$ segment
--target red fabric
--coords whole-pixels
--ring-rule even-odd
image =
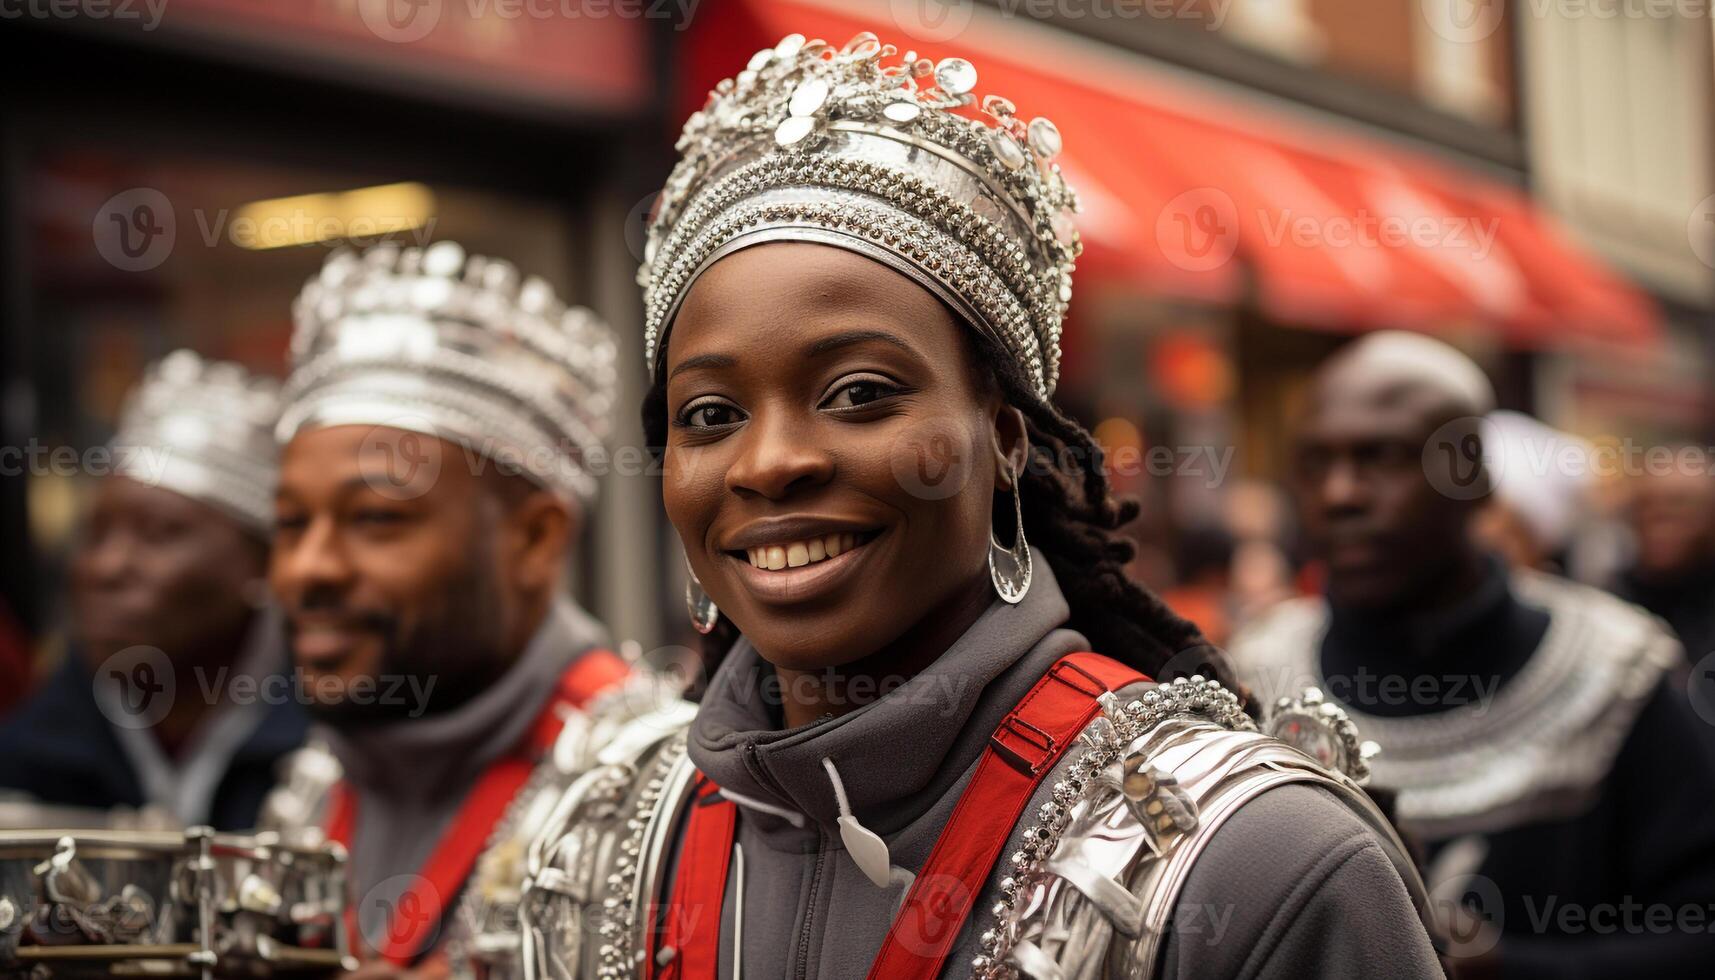
[[[1095,652],[1070,653],[1055,664],[998,726],[975,774],[906,896],[868,976],[874,980],[939,976],[952,944],[1031,796],[1049,771],[1098,712],[1100,695],[1148,678],[1133,669]],[[686,829],[665,924],[663,946],[675,950],[674,958],[657,971],[653,955],[645,965],[646,976],[696,978],[716,976],[720,914],[736,827],[736,810],[731,802],[707,803],[718,788],[702,774]]]
[[[29,640],[22,628],[4,602],[0,602],[0,716],[15,704],[20,704],[33,686],[33,656]]]
[[[1309,328],[1350,331],[1399,326],[1443,332],[1481,323],[1518,347],[1586,340],[1640,344],[1659,339],[1658,315],[1649,297],[1562,236],[1522,189],[1344,127],[1292,120],[1150,68],[1144,60],[1054,28],[970,8],[942,12],[969,20],[945,41],[917,40],[886,2],[833,5],[824,0],[750,0],[722,5],[719,22],[699,20],[691,30],[682,67],[688,113],[720,79],[737,73],[752,52],[794,31],[840,45],[861,30],[929,58],[964,56],[979,70],[978,93],[1005,94],[1024,115],[1052,118],[1064,136],[1066,149],[1057,160],[1084,205],[1076,220],[1086,245],[1076,280],[1081,289],[1106,283],[1133,291],[1233,305],[1248,299],[1273,318]]]
[[[717,976],[720,922],[736,826],[736,806],[729,801],[714,798],[719,786],[701,775],[702,784],[695,793],[678,862],[673,891],[664,925],[661,949],[673,949],[672,959],[659,967],[652,954],[645,964],[645,977],[705,978]]]
[[[517,756],[500,760],[483,774],[448,829],[399,901],[387,926],[381,956],[400,966],[409,966],[424,949],[426,941],[438,933],[447,905],[460,890],[499,820],[532,771],[533,763]]]
[[[327,811],[324,817],[324,833],[328,840],[338,843],[349,851],[355,819],[353,796],[347,784],[342,781],[333,786],[330,791]],[[361,955],[362,949],[356,903],[351,901],[348,893],[343,915],[345,932],[354,954]]]
[[[581,709],[595,696],[626,677],[631,669],[619,655],[604,649],[595,649],[586,652],[570,665],[561,677],[555,701],[538,718],[530,739],[531,751],[538,755],[545,754],[552,746],[564,725],[562,713],[567,707]]]
[[[1147,678],[1133,669],[1096,653],[1073,653],[1056,663],[997,729],[973,777],[912,886],[868,975],[873,980],[939,976],[951,947],[1028,802],[1047,773],[1099,710],[1099,695]]]
[[[391,912],[380,956],[400,966],[409,966],[423,953],[426,940],[438,933],[448,901],[459,893],[500,819],[542,755],[549,750],[563,727],[567,710],[578,708],[601,691],[622,679],[629,672],[623,660],[609,650],[590,650],[578,658],[562,674],[555,694],[537,716],[535,724],[517,751],[496,761],[483,773],[413,881]],[[328,838],[350,849],[356,821],[356,796],[343,781],[332,788],[323,828]],[[347,908],[348,935],[358,937],[354,904]]]
[[[328,807],[324,820],[324,832],[328,840],[336,842],[349,849],[350,842],[355,822],[355,808],[352,791],[343,780],[333,786],[330,791]]]
[[[484,773],[428,859],[398,901],[385,929],[385,942],[379,952],[382,957],[400,966],[409,966],[421,951],[426,937],[437,932],[445,910],[445,902],[459,891],[498,821],[533,767],[530,761],[514,756],[502,759]],[[343,782],[333,789],[326,828],[328,838],[349,848],[355,821],[355,797]],[[348,909],[348,930],[356,937],[355,904]]]

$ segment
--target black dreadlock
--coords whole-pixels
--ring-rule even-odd
[[[1129,578],[1124,569],[1136,553],[1132,543],[1114,532],[1139,516],[1141,505],[1135,498],[1114,498],[1104,469],[1102,453],[1088,431],[1037,395],[1015,360],[984,336],[971,329],[966,335],[974,338],[978,363],[993,372],[982,372],[986,384],[998,383],[1004,399],[1024,414],[1031,453],[1020,479],[1026,540],[1047,558],[1070,608],[1070,627],[1084,634],[1094,650],[1121,661],[1160,681],[1201,673],[1242,694],[1224,654],[1205,639],[1196,625],[1172,612],[1155,594]],[[665,451],[668,421],[665,385],[658,379],[643,400],[642,421],[647,441],[656,453]],[[710,672],[738,639],[738,630],[723,616],[714,631],[703,638],[705,665]]]
[[[1089,432],[1036,393],[1017,362],[984,335],[971,330],[980,362],[990,368],[1005,400],[1024,414],[1030,449],[1019,483],[1026,539],[1048,560],[1071,610],[1070,626],[1084,634],[1095,651],[1125,662],[1158,681],[1202,673],[1241,693],[1224,654],[1204,638],[1197,626],[1174,613],[1155,594],[1130,578],[1125,569],[1136,553],[1133,543],[1115,532],[1138,517],[1142,505],[1134,498],[1113,496],[1103,463],[1103,454]]]

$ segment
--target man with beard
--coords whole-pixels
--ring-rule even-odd
[[[1478,366],[1449,346],[1420,336],[1392,332],[1370,335],[1335,357],[1318,375],[1296,449],[1296,479],[1307,537],[1327,569],[1326,598],[1285,603],[1235,640],[1234,659],[1257,695],[1273,699],[1311,683],[1323,688],[1380,747],[1371,785],[1396,794],[1398,819],[1428,847],[1426,878],[1460,948],[1462,975],[1514,977],[1705,976],[1715,950],[1708,926],[1715,889],[1715,826],[1707,817],[1715,776],[1715,746],[1673,671],[1681,648],[1655,620],[1607,593],[1527,570],[1510,571],[1472,542],[1471,524],[1492,482],[1482,417],[1493,408],[1493,392]],[[1554,464],[1556,446],[1537,446],[1506,465]]]
[[[529,804],[526,780],[571,712],[627,673],[623,661],[603,648],[602,630],[562,592],[562,574],[596,483],[582,461],[599,448],[612,398],[614,348],[607,329],[586,310],[565,307],[542,280],[442,241],[424,249],[376,246],[360,257],[344,249],[331,256],[297,301],[293,357],[278,434],[284,444],[270,579],[284,609],[300,682],[333,758],[308,753],[289,774],[270,811],[271,823],[287,827],[317,820],[329,836],[347,845],[362,937],[379,973],[419,964],[438,948],[484,847]]]
[[[307,722],[291,697],[265,698],[286,666],[278,613],[267,601],[266,558],[277,450],[272,432],[278,409],[277,383],[251,376],[236,364],[206,361],[182,349],[153,365],[127,402],[110,452],[114,470],[102,478],[70,562],[72,650],[45,685],[0,728],[0,787],[24,793],[39,803],[104,811],[114,807],[149,808],[143,822],[237,829],[252,826],[279,759],[302,742]],[[14,810],[6,823],[123,822],[120,814],[39,812],[39,818]]]

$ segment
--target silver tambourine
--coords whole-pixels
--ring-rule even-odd
[[[245,975],[255,977],[330,974],[356,968],[345,926],[345,852],[336,844],[308,847],[284,846],[274,834],[224,835],[203,826],[185,831],[14,831],[0,833],[0,977],[58,978],[129,975],[184,976]]]

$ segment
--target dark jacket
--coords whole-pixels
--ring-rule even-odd
[[[1470,871],[1478,884],[1461,897],[1498,929],[1498,975],[1513,980],[1638,976],[1707,978],[1715,955],[1715,712],[1701,718],[1682,669],[1664,671],[1649,688],[1605,773],[1580,805],[1507,819],[1485,833],[1452,836],[1424,833],[1432,870],[1455,843],[1480,842],[1481,858]],[[1414,620],[1359,615],[1333,607],[1318,651],[1323,678],[1399,677],[1404,691],[1427,679],[1426,691],[1453,692],[1444,679],[1477,678],[1490,686],[1484,711],[1528,716],[1563,710],[1551,703],[1520,702],[1515,694],[1543,652],[1551,622],[1570,614],[1531,602],[1497,561],[1482,587],[1448,611]],[[1439,699],[1353,697],[1349,702],[1368,714],[1423,720],[1458,706],[1445,694]],[[1592,616],[1643,618],[1640,612],[1587,589],[1577,607]],[[1495,754],[1520,751],[1505,744],[1493,744]],[[1386,687],[1348,688],[1374,694]],[[1589,696],[1559,691],[1558,698]],[[1582,588],[1562,583],[1556,591]]]
[[[82,658],[72,653],[27,701],[0,721],[0,791],[18,791],[46,804],[104,809],[120,806],[136,808],[147,803],[142,783],[95,698],[92,677]],[[240,830],[252,827],[264,797],[275,781],[277,761],[304,742],[308,722],[299,705],[289,699],[267,706],[263,720],[234,753],[213,797],[208,822],[218,830]]]

